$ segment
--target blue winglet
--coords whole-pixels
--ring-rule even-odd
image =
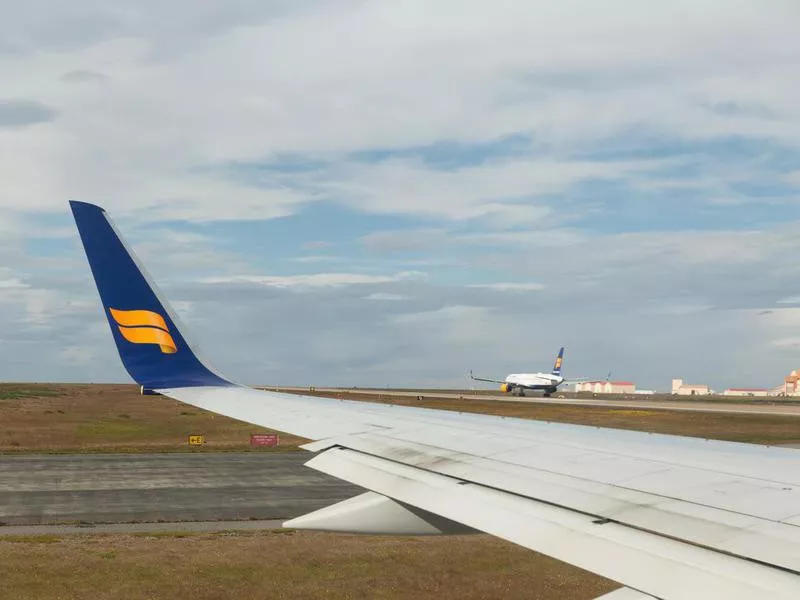
[[[200,358],[182,334],[177,317],[166,303],[133,252],[127,246],[102,208],[85,202],[69,201],[90,267],[100,295],[101,301],[122,361],[130,376],[145,389],[159,389],[202,386],[228,386],[233,384],[217,373]]]

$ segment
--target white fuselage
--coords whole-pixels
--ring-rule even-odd
[[[512,384],[524,387],[556,387],[564,381],[563,377],[549,373],[523,373],[519,374],[510,374],[505,378],[506,383]]]

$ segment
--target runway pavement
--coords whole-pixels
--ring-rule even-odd
[[[234,531],[255,531],[278,530],[283,528],[283,520],[239,520],[235,521],[216,521],[121,523],[102,524],[58,525],[13,525],[0,527],[0,541],[6,536],[72,535],[89,534],[143,534],[204,533]]]
[[[795,404],[781,403],[771,404],[762,402],[726,402],[722,400],[705,401],[699,400],[645,400],[638,398],[619,400],[611,400],[598,397],[593,399],[561,397],[544,398],[540,396],[530,397],[520,397],[492,394],[484,394],[468,391],[462,393],[449,391],[440,392],[435,391],[352,389],[326,388],[314,388],[315,393],[330,394],[333,398],[339,393],[353,393],[384,398],[393,397],[414,397],[419,396],[430,398],[462,399],[466,402],[471,400],[527,403],[540,404],[635,409],[654,409],[695,412],[760,414],[777,416],[800,417],[800,401]],[[301,393],[309,388],[289,387],[280,388],[263,388]]]
[[[0,456],[0,523],[8,525],[26,525],[52,523],[106,523],[148,521],[205,521],[251,519],[283,519],[295,517],[358,494],[361,489],[303,466],[313,455],[306,452],[280,453],[256,453],[235,453],[78,455],[44,455]]]

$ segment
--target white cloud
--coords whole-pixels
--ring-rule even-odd
[[[435,324],[439,325],[462,321],[467,319],[477,321],[483,320],[487,318],[491,311],[485,307],[462,305],[449,305],[434,310],[401,315],[395,318],[395,322],[401,324]]]
[[[489,289],[499,291],[539,291],[545,288],[545,286],[541,284],[532,282],[526,283],[502,283],[480,284],[474,284],[470,287]]]
[[[408,297],[403,295],[399,294],[380,292],[376,292],[365,296],[365,300],[386,301],[400,301],[408,299]]]
[[[522,133],[531,135],[537,148],[567,155],[629,132],[697,138],[724,135],[753,136],[797,144],[800,139],[800,84],[793,75],[800,53],[795,27],[800,19],[794,2],[726,2],[710,0],[646,7],[620,0],[611,3],[502,1],[490,7],[482,2],[369,2],[193,3],[124,5],[77,0],[61,18],[54,12],[14,7],[0,32],[0,40],[16,51],[0,55],[0,76],[18,101],[45,104],[58,112],[58,120],[35,129],[0,132],[4,187],[0,205],[60,211],[64,194],[106,203],[118,213],[130,212],[145,220],[180,218],[198,220],[272,218],[292,213],[315,196],[309,189],[257,188],[207,169],[231,161],[258,161],[294,153],[339,159],[343,153],[431,144],[441,141],[482,142]],[[541,195],[589,178],[635,177],[636,166],[546,159],[501,161],[488,167],[438,175],[396,161],[361,173],[345,162],[329,183],[352,205],[366,211],[535,223],[550,216],[546,206],[509,206],[496,200],[507,195]],[[76,71],[106,76],[102,85],[74,85],[63,77]],[[759,107],[735,111],[718,107]]]
[[[343,260],[339,257],[324,255],[311,255],[309,256],[302,256],[293,258],[292,260],[297,263],[314,263],[335,262]]]
[[[789,173],[785,176],[785,181],[793,185],[800,186],[800,170],[796,170]]]
[[[352,164],[343,168],[320,188],[348,205],[364,211],[397,214],[410,214],[458,221],[472,219],[479,220],[485,226],[541,226],[557,217],[550,207],[540,201],[547,196],[567,190],[572,186],[586,181],[622,179],[659,166],[659,161],[577,161],[527,158],[500,161],[449,170],[437,170],[415,162],[392,160],[374,164]]]
[[[332,242],[321,240],[307,242],[302,245],[303,250],[323,250],[335,247],[336,244]]]
[[[695,378],[776,377],[800,357],[791,351],[799,323],[792,314],[759,315],[798,295],[796,224],[749,231],[699,231],[714,220],[658,227],[682,210],[678,200],[688,193],[713,210],[789,210],[797,198],[747,191],[748,185],[796,184],[800,126],[798,12],[797,1],[678,0],[670,3],[441,0],[305,1],[75,1],[66,6],[38,0],[9,6],[0,25],[0,74],[7,119],[26,127],[0,127],[0,265],[2,338],[20,340],[20,359],[58,369],[59,359],[84,362],[84,373],[122,376],[76,244],[73,257],[56,244],[76,234],[44,212],[65,215],[67,197],[103,203],[131,237],[159,280],[192,282],[169,289],[235,374],[253,380],[278,376],[383,383],[394,372],[402,382],[460,382],[467,363],[505,372],[548,361],[562,342],[574,349],[569,364],[589,375],[631,371],[657,386],[664,364]],[[372,233],[356,232],[358,248],[376,256],[336,260],[337,272],[274,275],[211,238],[142,222],[276,219],[308,209],[311,202],[327,202],[377,216]],[[629,233],[585,193],[595,185],[632,202],[641,194],[658,193],[665,202],[650,208],[652,233]],[[285,264],[322,262],[330,241],[307,243],[316,256],[288,256]],[[25,251],[34,237],[54,243],[50,258],[38,259]],[[730,148],[695,149],[695,143],[731,139]],[[414,273],[409,252],[430,276]]]
[[[691,314],[700,313],[713,309],[713,306],[699,302],[695,303],[684,301],[679,298],[665,301],[657,300],[650,305],[643,308],[642,312],[646,314],[680,316],[693,315]]]
[[[800,337],[790,337],[788,338],[784,338],[776,339],[771,342],[771,345],[777,348],[782,349],[800,349]]]
[[[30,286],[24,283],[18,278],[11,278],[9,279],[0,280],[0,290],[17,289],[24,289]]]
[[[371,275],[355,273],[322,273],[302,275],[284,276],[254,275],[249,276],[243,275],[223,278],[213,277],[204,279],[203,283],[215,284],[236,283],[246,283],[281,288],[296,288],[333,287],[372,284],[378,284],[419,279],[427,277],[425,273],[414,271],[406,271],[391,275]]]

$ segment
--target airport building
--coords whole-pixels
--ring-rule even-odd
[[[712,393],[708,385],[703,385],[687,384],[681,379],[672,379],[672,394],[675,395],[687,396],[698,395],[708,395]]]
[[[766,397],[770,395],[770,390],[763,388],[728,388],[722,394],[726,396],[743,397]]]
[[[585,382],[580,382],[576,384],[576,392],[589,392],[599,394],[634,394],[636,390],[634,383],[621,381],[589,381]]]
[[[785,378],[784,387],[784,395],[788,397],[789,396],[800,396],[800,370],[794,370]]]

